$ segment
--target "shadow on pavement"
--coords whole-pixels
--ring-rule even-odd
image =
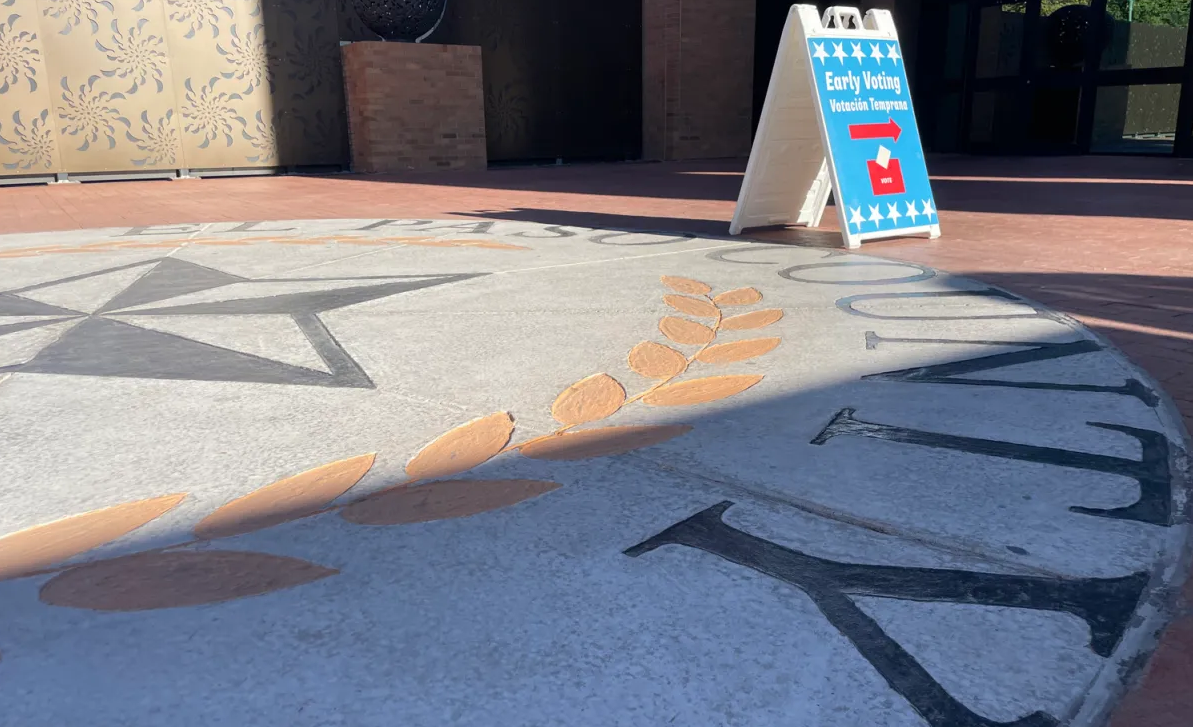
[[[1081,360],[1101,353],[1073,330],[1061,329],[1011,350],[985,342],[959,351],[921,331],[929,347],[909,348],[895,315],[867,319],[877,332],[856,335],[857,360],[883,361],[820,376],[820,383],[702,414],[697,407],[659,406],[638,424],[693,429],[654,449],[620,438],[623,457],[595,457],[590,441],[555,448],[553,457],[500,456],[459,473],[442,495],[359,499],[402,481],[409,453],[387,453],[389,472],[375,472],[348,496],[359,510],[285,522],[326,503],[265,498],[270,508],[227,519],[196,550],[189,529],[128,538],[103,563],[64,570],[34,593],[31,581],[0,583],[0,598],[13,600],[0,675],[45,717],[71,700],[29,698],[32,683],[67,685],[89,710],[155,703],[144,693],[162,680],[209,685],[249,678],[308,710],[302,715],[279,713],[289,724],[316,724],[347,701],[380,710],[444,698],[441,687],[468,692],[467,714],[499,710],[490,723],[513,724],[501,706],[542,696],[548,678],[579,679],[586,663],[713,689],[736,675],[640,656],[642,650],[678,645],[669,658],[693,660],[724,648],[712,623],[729,629],[748,679],[756,649],[769,670],[790,670],[784,684],[798,693],[807,662],[781,658],[789,643],[778,634],[830,626],[843,657],[827,660],[832,669],[862,670],[901,697],[895,709],[868,698],[853,706],[873,724],[908,704],[933,727],[979,724],[1051,727],[1079,707],[1101,712],[1106,704],[1080,704],[1093,680],[1112,696],[1119,666],[1132,660],[1153,623],[1134,621],[1137,605],[1154,597],[1148,587],[1154,552],[1167,550],[1172,501],[1171,442],[1147,412],[1155,401],[1142,386],[1081,383],[1080,366],[1032,371],[1036,377],[998,378],[1007,366]],[[432,689],[403,660],[380,657],[413,649],[430,635],[439,649],[468,666],[474,652],[499,655],[513,680],[487,705],[488,687],[430,661],[445,683]],[[252,690],[233,690],[218,700],[198,688],[177,697],[180,725],[217,721],[224,709],[256,707]],[[508,502],[461,487],[457,476],[508,488],[512,477],[557,480],[564,487]],[[968,621],[952,611],[923,611],[913,623],[896,621],[875,600],[921,608],[951,604],[988,607],[981,619]],[[76,682],[48,673],[78,656],[90,668],[107,657],[110,679]],[[745,245],[726,262],[757,266],[770,283],[782,282],[776,265],[753,253],[780,248]],[[43,612],[56,605],[84,610],[86,627],[73,633]],[[998,709],[1019,719],[989,722],[971,708],[990,689]],[[1008,615],[1025,611],[1065,618],[1075,629],[1055,630]],[[340,683],[299,695],[286,692],[330,670]],[[808,343],[789,335],[778,350],[807,361]],[[770,608],[789,615],[784,629],[749,618]],[[176,632],[205,645],[179,660]],[[941,277],[942,293],[973,292],[972,284]],[[924,640],[949,646],[929,652],[936,675],[922,664]],[[1138,445],[1140,453],[1122,457],[1111,443]],[[551,654],[575,659],[561,676]],[[323,648],[321,627],[340,635]],[[1026,311],[1022,319],[1049,320],[1043,311]],[[691,694],[690,711],[710,708]],[[626,380],[632,394],[650,382]]]
[[[1055,215],[1193,220],[1193,164],[1173,159],[1121,160],[1102,158],[1001,158],[965,157],[929,162],[938,209],[949,211],[1035,215]],[[684,200],[737,202],[746,160],[503,168],[474,173],[426,173],[402,175],[354,176],[361,181],[531,192],[553,195],[583,195],[625,197],[646,200],[670,200],[669,212]],[[634,203],[635,211],[651,216],[657,208],[650,202]]]

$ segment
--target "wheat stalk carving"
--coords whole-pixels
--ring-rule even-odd
[[[726,316],[724,309],[754,305],[763,299],[755,288],[742,288],[713,295],[711,287],[693,279],[664,276],[662,281],[671,291],[663,301],[683,317],[667,315],[657,325],[668,344],[644,340],[628,353],[629,368],[652,383],[632,397],[617,379],[603,372],[576,381],[557,396],[550,411],[560,426],[551,433],[514,443],[515,419],[506,411],[474,419],[435,438],[406,463],[404,482],[337,504],[370,470],[377,455],[367,454],[333,462],[269,484],[222,506],[200,521],[186,541],[131,554],[77,564],[62,564],[164,516],[187,498],[184,492],[119,505],[44,524],[0,538],[0,581],[53,574],[40,590],[40,600],[49,605],[116,611],[134,611],[216,603],[306,584],[339,573],[334,569],[290,557],[248,551],[188,548],[336,511],[346,522],[367,526],[389,526],[470,516],[516,504],[559,488],[559,483],[539,480],[452,479],[500,455],[512,453],[538,460],[578,460],[625,453],[665,442],[692,430],[689,425],[592,426],[631,405],[682,406],[711,402],[738,394],[761,382],[763,375],[716,375],[680,380],[696,366],[738,362],[766,354],[781,343],[777,336],[717,343],[720,332],[766,328],[783,317],[781,309],[762,309]],[[687,355],[674,345],[692,350]]]

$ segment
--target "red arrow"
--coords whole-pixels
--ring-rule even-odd
[[[859,124],[849,125],[850,138],[854,140],[863,139],[873,139],[890,138],[897,143],[901,133],[901,128],[889,117],[887,122],[881,123]]]

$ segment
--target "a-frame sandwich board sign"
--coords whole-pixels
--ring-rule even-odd
[[[784,225],[819,226],[832,190],[843,237],[848,248],[858,248],[863,240],[920,234],[939,238],[940,230],[895,25],[889,10],[869,10],[863,19],[856,7],[829,7],[821,18],[814,5],[794,5],[789,11],[730,231],[735,236],[747,228]]]

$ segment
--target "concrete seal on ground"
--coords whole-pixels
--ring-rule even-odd
[[[683,235],[493,221],[325,220],[176,225],[0,237],[0,654],[0,710],[22,725],[170,721],[185,726],[237,720],[260,725],[380,725],[673,724],[922,726],[1094,724],[1118,695],[1123,677],[1163,621],[1169,591],[1187,569],[1188,436],[1158,385],[1075,321],[1010,292],[921,266],[805,248]]]

